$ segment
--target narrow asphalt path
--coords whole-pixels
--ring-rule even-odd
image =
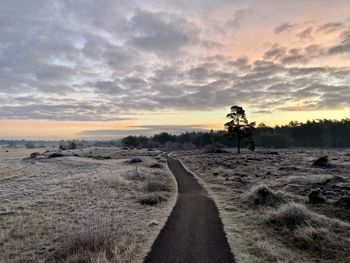
[[[173,158],[166,156],[169,167],[177,180],[178,188],[178,199],[172,212],[152,247],[151,251],[145,259],[144,263],[234,263],[235,261],[226,238],[218,211],[213,200],[209,197],[202,187],[193,176],[192,174],[188,173],[179,161]]]

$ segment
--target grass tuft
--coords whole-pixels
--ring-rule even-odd
[[[162,192],[151,192],[153,193],[148,193],[141,197],[140,200],[139,200],[142,205],[148,205],[153,206],[158,204],[162,202],[167,200],[167,196],[166,193]]]
[[[310,254],[317,258],[328,259],[337,258],[341,263],[343,258],[350,254],[350,241],[347,234],[350,233],[350,225],[342,221],[336,219],[332,219],[309,210],[306,206],[295,203],[291,203],[283,206],[270,214],[266,221],[277,233],[286,245],[290,247],[295,247],[301,250],[308,250]]]
[[[255,207],[262,206],[271,207],[275,207],[279,205],[284,202],[283,198],[277,193],[273,191],[267,186],[263,184],[260,184],[260,185],[253,187],[249,193],[247,194],[246,201],[247,199],[249,205]]]
[[[132,235],[127,232],[118,229],[114,229],[112,224],[102,223],[98,221],[95,221],[83,226],[80,230],[74,231],[65,238],[65,242],[62,247],[55,256],[56,261],[64,260],[66,262],[70,262],[74,263],[83,262],[132,262],[135,248],[135,241]]]
[[[308,196],[309,200],[310,203],[315,204],[326,203],[327,201],[326,197],[322,194],[322,192],[320,188],[316,188],[318,189],[312,189]]]
[[[171,191],[170,187],[169,182],[166,181],[168,180],[159,180],[151,179],[146,182],[145,189],[146,191],[151,193],[156,192],[169,192]]]

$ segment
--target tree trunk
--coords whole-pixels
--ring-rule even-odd
[[[240,154],[240,137],[241,136],[237,135],[237,153]]]

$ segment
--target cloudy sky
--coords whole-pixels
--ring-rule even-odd
[[[251,121],[262,122],[272,125],[286,123],[292,120],[302,121],[319,118],[342,118],[350,116],[350,0],[295,0],[291,1],[269,0],[146,0],[1,0],[0,15],[0,138],[40,138],[47,139],[70,138],[111,138],[123,136],[131,131],[135,134],[147,134],[161,130],[180,132],[185,130],[222,129],[229,106],[236,104],[244,106]]]

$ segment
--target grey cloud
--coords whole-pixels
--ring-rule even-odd
[[[270,59],[277,60],[285,56],[286,56],[287,50],[285,47],[280,47],[282,46],[275,45],[275,46],[268,50],[264,53],[264,58],[266,59]]]
[[[116,95],[120,94],[123,90],[119,85],[117,81],[98,81],[94,84],[96,93],[107,94],[112,95]]]
[[[125,118],[118,118],[118,109],[113,110],[109,105],[94,105],[79,103],[81,104],[76,103],[74,104],[60,104],[56,105],[44,104],[33,104],[22,106],[0,106],[0,117],[3,119],[46,119],[62,121],[76,120],[81,121],[94,121],[98,119],[103,121],[122,120]],[[110,117],[104,116],[103,111],[104,113],[108,112]],[[115,111],[115,116],[113,116],[113,111]]]
[[[136,34],[130,39],[130,43],[138,47],[146,50],[150,50],[155,52],[174,51],[178,50],[194,41],[198,41],[198,29],[193,26],[193,24],[188,23],[186,20],[174,17],[170,21],[169,14],[159,13],[153,13],[141,10],[138,10],[131,20],[130,25],[132,30],[135,30]]]
[[[124,78],[121,83],[127,88],[133,90],[143,89],[147,87],[148,85],[147,81],[141,78],[135,77],[126,77],[128,78]]]
[[[263,58],[269,60],[278,61],[281,63],[286,65],[291,64],[300,63],[304,64],[315,58],[327,55],[327,51],[326,49],[314,44],[308,46],[304,48],[289,48],[281,46],[276,44],[264,53]]]
[[[221,44],[208,37],[206,23],[211,24],[210,18],[199,18],[178,6],[194,5],[183,1],[182,5],[173,1],[173,5],[180,9],[173,10],[169,8],[159,9],[153,6],[145,10],[129,1],[103,0],[99,1],[91,0],[34,1],[5,0],[2,4],[2,12],[0,16],[0,90],[1,98],[0,117],[10,119],[95,120],[113,120],[144,111],[154,111],[167,109],[182,110],[204,110],[221,108],[236,103],[244,104],[256,110],[272,111],[285,105],[287,101],[309,108],[345,107],[348,96],[347,89],[350,69],[346,67],[310,67],[307,63],[318,57],[349,54],[350,31],[338,23],[330,23],[318,26],[314,23],[315,32],[340,32],[339,38],[331,48],[313,44],[304,48],[272,45],[259,60],[253,61],[237,53],[229,57],[221,49]],[[211,26],[216,30],[219,24],[223,33],[218,29],[220,37],[243,24],[246,18],[254,14],[252,9],[236,10],[234,18],[225,25],[216,21]],[[276,34],[289,31],[294,37],[297,24],[284,23],[275,28]],[[334,88],[320,88],[328,84],[330,79],[339,85]],[[303,34],[307,38],[311,31]]]
[[[304,41],[305,40],[312,40],[313,38],[312,34],[313,30],[313,28],[311,27],[308,28],[298,33],[297,36],[298,36],[300,40]]]
[[[328,54],[332,55],[333,54],[338,54],[349,53],[350,51],[350,29],[342,32],[341,36],[341,40],[339,44],[337,45],[335,45],[328,50]]]
[[[241,71],[249,71],[251,69],[251,65],[250,65],[247,57],[240,57],[235,60],[227,62],[227,64],[228,66],[233,67]]]
[[[47,66],[43,68],[36,71],[35,74],[36,78],[40,81],[50,82],[55,81],[65,81],[71,79],[76,73],[76,72],[73,68],[65,66],[57,65],[47,65]]]
[[[286,23],[283,23],[274,28],[274,32],[277,34],[279,34],[283,32],[288,31],[296,27],[296,24],[293,24],[285,22]]]
[[[327,23],[322,25],[318,27],[317,32],[321,32],[325,34],[334,33],[332,32],[337,32],[342,29],[344,28],[344,24],[341,22],[334,22],[330,23]]]
[[[250,8],[245,8],[247,9],[239,9],[235,11],[234,17],[232,20],[228,20],[226,23],[228,26],[236,28],[240,28],[243,19],[244,19],[250,15],[254,14],[254,10]]]

